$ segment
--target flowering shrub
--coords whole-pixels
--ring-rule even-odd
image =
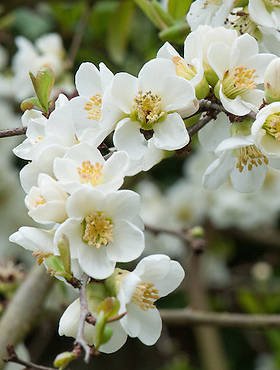
[[[211,162],[200,179],[206,189],[215,190],[229,179],[233,188],[242,193],[249,193],[261,189],[271,171],[280,169],[280,92],[279,31],[280,17],[279,2],[270,0],[249,0],[248,4],[239,6],[233,1],[213,1],[195,0],[187,11],[186,18],[191,31],[184,40],[184,55],[180,55],[169,42],[164,43],[154,59],[149,60],[141,69],[137,77],[124,72],[113,74],[103,62],[98,67],[88,62],[82,63],[75,76],[76,94],[58,93],[60,85],[55,83],[66,68],[62,44],[58,35],[49,35],[37,40],[35,46],[23,38],[16,40],[19,50],[14,59],[14,82],[18,92],[16,99],[25,99],[21,105],[23,111],[22,122],[26,130],[26,139],[14,148],[15,155],[29,162],[20,171],[20,183],[26,194],[25,201],[29,216],[40,226],[24,226],[10,236],[10,241],[32,252],[39,264],[44,264],[48,272],[65,283],[79,289],[83,294],[66,309],[60,320],[59,334],[76,338],[76,344],[84,349],[87,360],[90,351],[110,353],[116,351],[125,344],[127,336],[137,337],[146,345],[153,345],[160,336],[162,324],[156,301],[174,291],[184,279],[184,271],[180,264],[164,254],[151,254],[141,259],[132,272],[128,263],[137,259],[147,250],[144,235],[145,224],[140,216],[141,198],[136,191],[120,189],[126,186],[126,179],[149,170],[166,158],[189,150],[192,139],[197,132],[201,150],[208,151]],[[194,188],[177,184],[172,191],[189,195],[193,218],[200,222],[199,203],[205,194],[195,194]],[[76,352],[59,355],[55,362],[56,366],[62,368],[76,357]],[[182,216],[182,204],[169,193],[167,206]],[[29,71],[36,96],[31,96],[31,84],[28,78]],[[159,209],[163,224],[169,216]],[[197,230],[192,229],[188,237],[195,239]],[[161,16],[169,14],[161,7]],[[227,218],[220,217],[226,225]]]

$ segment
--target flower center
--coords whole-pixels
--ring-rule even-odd
[[[225,72],[222,83],[223,89],[224,94],[230,99],[234,99],[238,96],[243,94],[250,90],[254,89],[256,86],[255,80],[256,76],[255,74],[256,70],[254,69],[249,69],[243,66],[239,66]]]
[[[132,297],[132,302],[139,306],[142,310],[146,310],[155,308],[154,302],[160,298],[158,290],[155,287],[152,283],[140,282],[136,287],[134,293]]]
[[[268,160],[266,156],[254,145],[249,145],[251,146],[243,147],[237,149],[237,154],[238,160],[237,158],[236,168],[240,171],[238,172],[243,172],[244,168],[246,168],[250,171],[252,170],[254,166],[257,167],[264,164],[268,165]]]
[[[101,118],[101,112],[102,102],[102,98],[100,94],[95,94],[97,95],[92,96],[89,101],[85,104],[84,108],[87,112],[88,114],[87,118],[91,120],[95,120],[99,121]]]
[[[244,8],[235,8],[237,9],[233,9],[225,21],[225,25],[230,27],[234,29],[241,35],[247,33],[248,33],[254,36],[258,36],[259,31],[258,30],[256,23],[253,22],[249,15],[248,11]]]
[[[186,61],[182,58],[179,56],[174,56],[172,59],[173,63],[175,64],[176,70],[176,74],[181,77],[187,79],[185,80],[190,80],[194,78],[196,74],[196,70],[194,66],[190,64],[186,63]]]
[[[107,246],[111,242],[113,241],[113,223],[111,219],[107,217],[103,212],[97,211],[86,216],[82,223],[83,229],[83,233],[82,240],[86,243],[91,247],[95,247],[98,249],[103,246]]]
[[[161,105],[161,101],[162,101],[161,97],[149,91],[143,94],[141,90],[134,100],[134,107],[133,118],[140,122],[144,129],[151,129],[152,124],[156,122],[166,114],[162,110]]]
[[[77,170],[80,178],[80,182],[83,184],[89,183],[93,186],[96,186],[102,183],[103,179],[103,165],[98,162],[97,161],[94,165],[88,160],[82,162],[81,167],[78,167]]]
[[[273,137],[278,141],[280,141],[280,112],[278,112],[268,116],[263,126],[263,127],[269,135]]]
[[[35,207],[39,207],[38,206],[46,204],[46,199],[41,195],[39,196],[35,199]]]

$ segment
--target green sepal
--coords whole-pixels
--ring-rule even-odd
[[[107,326],[106,327],[107,320],[104,311],[100,311],[97,316],[97,318],[95,326],[95,348],[98,350],[101,345],[104,344],[110,340],[112,336],[113,332],[111,328]]]
[[[60,253],[60,257],[64,268],[64,271],[69,274],[72,275],[71,266],[71,257],[69,245],[69,242],[66,236],[64,234],[58,244],[58,248]]]
[[[45,260],[44,260],[47,267],[49,273],[54,276],[60,276],[64,278],[68,281],[70,281],[73,277],[72,275],[65,271],[64,266],[62,260],[59,256],[52,256],[45,258]]]
[[[206,76],[204,76],[200,83],[195,87],[195,91],[197,99],[203,99],[207,97],[210,91],[210,88],[208,83],[205,77]]]
[[[107,320],[112,317],[117,315],[119,311],[120,305],[120,303],[118,299],[114,297],[107,297],[101,302],[97,308],[97,313],[103,311],[106,318],[106,320]]]

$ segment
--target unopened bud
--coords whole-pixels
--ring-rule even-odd
[[[192,237],[197,238],[203,238],[204,236],[204,229],[200,226],[196,226],[191,229],[191,233]]]
[[[54,367],[61,369],[61,370],[68,366],[68,364],[77,358],[77,355],[73,352],[63,352],[56,356],[56,357],[53,364],[54,364]]]
[[[265,98],[265,100],[269,103],[280,101],[280,58],[277,58],[270,62],[265,72],[264,78]]]

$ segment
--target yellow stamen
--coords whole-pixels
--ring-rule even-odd
[[[237,150],[237,160],[236,167],[241,173],[246,167],[250,171],[252,170],[254,166],[257,167],[261,165],[266,165],[268,164],[268,160],[266,156],[254,145],[251,145],[246,147],[242,147]]]
[[[36,258],[38,265],[41,265],[44,261],[47,258],[53,255],[51,254],[53,253],[48,253],[40,251],[35,251],[31,254]]]
[[[165,112],[162,111],[161,102],[161,97],[149,91],[143,94],[141,90],[134,100],[134,109],[135,119],[141,123],[145,129],[152,129],[152,125],[165,115]]]
[[[103,180],[103,165],[98,162],[97,161],[94,165],[88,160],[82,162],[81,167],[78,167],[77,170],[80,178],[80,182],[84,184],[84,183],[88,183],[94,186],[101,184]]]
[[[102,98],[100,94],[95,94],[97,95],[92,96],[89,101],[85,104],[84,108],[88,113],[88,114],[87,118],[91,120],[97,120],[97,121],[101,119],[101,112],[102,102]]]
[[[224,75],[222,83],[223,89],[224,94],[230,99],[234,99],[238,96],[243,94],[250,90],[254,89],[257,86],[255,81],[256,75],[255,76],[256,69],[249,69],[243,66],[239,66],[231,70],[227,70]]]
[[[84,242],[85,242],[91,247],[95,247],[98,249],[103,246],[107,246],[111,242],[113,241],[113,221],[109,218],[102,212],[97,211],[93,213],[86,216],[82,224],[84,228],[82,237]]]
[[[46,204],[46,199],[41,195],[37,197],[35,201],[35,207],[37,207],[37,206]]]
[[[280,112],[276,112],[278,113],[274,113],[268,116],[263,126],[263,127],[267,133],[269,135],[273,137],[278,141],[280,141]]]
[[[155,304],[154,306],[155,301],[159,299],[160,298],[158,290],[155,287],[152,283],[151,283],[142,282],[137,285],[133,295],[132,298],[132,302],[139,306],[141,309],[146,310],[155,308]]]
[[[194,78],[196,74],[196,70],[194,66],[190,64],[186,63],[186,61],[182,58],[179,56],[174,56],[172,59],[173,63],[175,64],[176,70],[176,74],[181,77],[187,79],[185,80],[190,80]]]

